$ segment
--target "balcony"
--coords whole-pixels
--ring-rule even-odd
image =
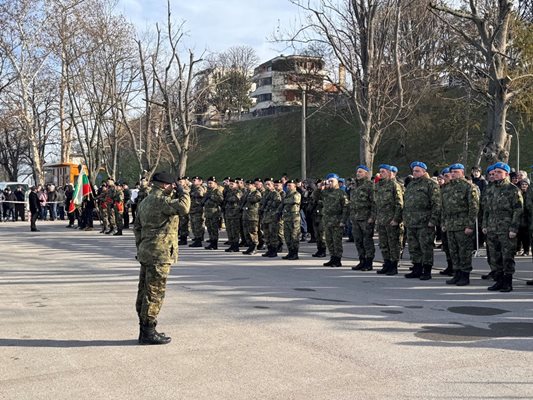
[[[250,97],[257,97],[263,94],[273,93],[272,92],[272,85],[263,85],[265,86],[257,87],[255,91],[253,91],[250,95]]]

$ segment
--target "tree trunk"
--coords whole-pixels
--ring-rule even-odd
[[[181,177],[185,176],[186,172],[188,157],[188,153],[187,151],[183,151],[179,156],[178,167],[178,173],[179,177]]]
[[[359,157],[361,164],[365,165],[372,171],[373,167],[373,163],[375,154],[374,153],[374,149],[371,143],[371,134],[370,123],[366,122],[361,128],[360,137],[360,146]]]
[[[510,149],[510,140],[505,126],[507,118],[508,105],[505,99],[505,94],[501,87],[496,90],[493,102],[488,109],[486,134],[487,140],[483,151],[485,160],[490,163],[493,163],[499,161],[508,162]]]

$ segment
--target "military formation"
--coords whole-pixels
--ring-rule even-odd
[[[167,173],[154,174],[151,187],[144,183],[139,191],[134,229],[137,247],[137,258],[141,265],[136,306],[140,323],[139,344],[162,344],[170,342],[170,337],[156,331],[157,317],[163,302],[167,277],[172,263],[177,260],[178,245],[188,245],[209,250],[218,250],[220,230],[225,226],[227,237],[225,253],[241,252],[250,256],[263,249],[263,257],[276,258],[286,245],[285,260],[298,260],[302,231],[313,230],[317,250],[312,257],[331,257],[323,266],[342,267],[343,237],[348,231],[353,238],[360,261],[350,269],[358,271],[373,271],[375,255],[374,235],[376,231],[383,261],[376,273],[388,276],[398,275],[398,265],[407,243],[412,264],[405,278],[431,280],[434,260],[435,235],[439,234],[448,265],[440,274],[450,276],[446,285],[469,286],[473,252],[479,245],[478,231],[486,241],[487,256],[491,272],[482,277],[494,281],[487,289],[491,291],[511,292],[518,237],[525,216],[533,233],[533,194],[530,186],[526,192],[510,181],[510,167],[500,161],[487,169],[488,183],[482,186],[468,179],[463,164],[455,163],[444,169],[438,177],[430,178],[426,163],[416,161],[410,164],[411,174],[402,182],[397,178],[398,168],[387,164],[380,165],[378,174],[372,179],[368,166],[360,165],[355,169],[355,177],[347,187],[337,174],[331,173],[306,187],[296,180],[270,178],[249,180],[227,177],[221,182],[210,176],[205,183],[201,177],[182,177],[175,181]],[[101,214],[108,218],[105,233],[120,232],[120,191],[110,179],[101,194]]]

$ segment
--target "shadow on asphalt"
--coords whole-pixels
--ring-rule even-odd
[[[71,348],[94,347],[105,347],[138,346],[137,340],[62,340],[40,339],[0,339],[0,347],[35,347],[58,348]]]

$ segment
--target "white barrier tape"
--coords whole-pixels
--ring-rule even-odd
[[[21,204],[28,204],[28,201],[12,201],[0,200],[0,204],[4,203]],[[54,204],[63,204],[66,202],[45,202],[47,203],[43,205]]]

